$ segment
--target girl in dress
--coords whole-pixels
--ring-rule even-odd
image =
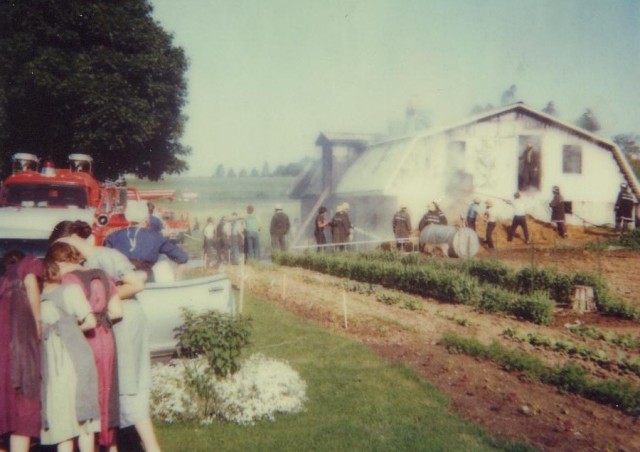
[[[98,442],[100,446],[109,447],[115,444],[115,431],[119,424],[118,384],[114,337],[111,327],[113,321],[123,317],[123,308],[122,301],[118,295],[113,281],[104,271],[97,269],[85,270],[80,263],[84,259],[77,249],[66,243],[58,242],[51,246],[50,251],[55,254],[55,262],[59,265],[62,283],[75,284],[81,288],[91,307],[97,319],[97,325],[95,329],[88,331],[85,335],[93,352],[98,375],[98,398],[100,409],[101,428]]]
[[[42,322],[42,417],[41,444],[46,445],[58,444],[58,452],[70,452],[74,450],[74,442],[76,438],[81,452],[94,451],[95,433],[100,432],[100,413],[98,401],[98,378],[93,353],[83,332],[92,332],[97,324],[96,318],[81,288],[73,284],[61,284],[62,273],[61,269],[70,265],[61,261],[74,258],[79,253],[64,243],[49,249],[44,261],[44,288],[42,294],[41,316]]]
[[[10,251],[1,260],[6,273],[0,280],[0,434],[9,444],[9,450],[17,452],[25,452],[29,450],[31,437],[38,437],[40,432],[40,349],[39,336],[40,314],[40,289],[39,280],[42,275],[42,262],[34,256],[25,256],[21,251]],[[8,449],[0,443],[0,450]]]

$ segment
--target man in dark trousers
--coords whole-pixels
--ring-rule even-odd
[[[519,192],[515,192],[513,201],[507,201],[513,208],[513,217],[511,226],[508,232],[508,236],[507,241],[511,242],[515,234],[517,228],[521,227],[523,231],[525,243],[529,245],[529,233],[527,224],[526,213],[526,208],[522,200]]]
[[[331,222],[332,242],[333,244],[337,245],[336,249],[341,250],[345,250],[346,244],[350,239],[351,231],[353,227],[348,214],[350,207],[347,202],[341,204],[336,208],[336,212],[333,217]]]
[[[286,242],[285,237],[290,229],[290,221],[288,216],[284,213],[280,204],[275,206],[275,212],[271,220],[270,229],[272,251],[286,251]]]
[[[629,229],[629,224],[634,221],[634,211],[635,199],[629,188],[627,183],[622,183],[614,208],[616,216],[615,232],[627,232]]]
[[[526,148],[523,154],[520,158],[522,162],[521,182],[520,189],[525,190],[531,186],[538,188],[539,166],[539,156],[531,143],[528,143]]]
[[[406,206],[402,206],[400,210],[395,213],[392,222],[392,227],[395,237],[397,241],[397,249],[401,250],[405,247],[408,242],[408,238],[410,234],[411,230],[411,219]]]
[[[565,238],[567,237],[565,222],[565,203],[558,186],[554,186],[552,189],[553,196],[552,200],[549,205],[551,209],[551,221],[556,223],[557,232],[560,237]]]
[[[476,231],[476,221],[479,214],[480,203],[480,199],[476,197],[470,205],[469,205],[466,216],[466,226],[472,230]]]

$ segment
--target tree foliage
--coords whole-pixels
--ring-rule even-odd
[[[506,90],[502,93],[501,98],[501,106],[505,106],[514,103],[516,100],[517,85],[513,84]]]
[[[98,178],[114,178],[125,173],[131,173],[154,180],[165,174],[179,173],[188,168],[184,159],[191,150],[179,142],[185,119],[181,112],[186,100],[186,81],[184,76],[188,63],[182,48],[173,45],[172,38],[151,16],[152,7],[147,0],[124,0],[116,2],[105,2],[101,0],[25,0],[0,3],[0,149],[11,152],[24,151],[55,160],[61,166],[69,153],[80,152],[92,155],[96,162],[95,171]],[[2,165],[8,165],[6,154]]]
[[[587,108],[583,114],[577,121],[576,124],[580,127],[590,132],[594,133],[600,130],[601,127],[599,122],[595,116],[591,109]]]
[[[625,156],[635,172],[636,176],[640,178],[640,135],[632,134],[619,134],[613,137],[613,141],[617,144]]]
[[[558,112],[553,101],[549,101],[542,111],[547,114],[553,116],[558,116]]]
[[[220,178],[221,178],[225,177],[226,173],[225,168],[223,164],[218,164],[218,165],[215,172],[215,177]]]

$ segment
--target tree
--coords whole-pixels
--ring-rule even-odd
[[[253,177],[259,177],[259,173],[257,169],[254,167],[251,171],[250,176]]]
[[[223,164],[218,164],[217,169],[216,167],[215,177],[220,178],[226,177],[225,176],[225,169]]]
[[[155,180],[165,174],[176,174],[188,169],[184,158],[191,150],[180,143],[185,119],[181,112],[185,104],[187,90],[185,76],[188,63],[182,48],[172,45],[173,38],[151,17],[152,7],[147,0],[123,0],[116,2],[105,2],[101,0],[65,1],[51,0],[25,0],[18,2],[0,2],[0,149],[30,152],[63,164],[69,153],[80,152],[92,155],[96,163],[94,169],[98,178],[115,178],[128,172]]]
[[[261,175],[263,177],[268,177],[271,175],[268,163],[265,161],[263,164]]]
[[[587,108],[581,117],[577,120],[576,124],[580,127],[590,132],[594,133],[601,129],[599,122],[591,110]]]
[[[558,113],[556,109],[555,105],[553,101],[549,101],[542,111],[547,114],[553,116],[558,116]]]
[[[501,97],[501,106],[503,106],[511,104],[515,102],[515,94],[517,90],[517,85],[513,84],[505,91],[503,93]]]
[[[613,140],[623,153],[636,174],[636,176],[640,178],[640,135],[632,134],[619,134],[613,137]]]
[[[229,178],[236,177],[236,174],[234,169],[230,167],[227,173],[227,177]]]
[[[246,169],[244,168],[242,168],[239,173],[238,176],[241,177],[247,177],[248,175],[248,173]]]

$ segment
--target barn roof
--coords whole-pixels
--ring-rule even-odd
[[[516,103],[472,116],[447,126],[424,130],[410,136],[400,137],[370,145],[363,156],[354,163],[337,187],[336,192],[359,192],[368,191],[383,192],[390,179],[402,166],[404,156],[414,142],[418,140],[439,135],[480,123],[490,121],[505,115],[514,113],[531,117],[551,127],[555,127],[580,138],[593,143],[611,152],[620,169],[636,196],[640,198],[640,185],[632,169],[621,151],[616,144],[572,124],[532,108],[523,103]],[[368,175],[363,177],[358,175]]]
[[[376,136],[369,134],[331,133],[320,133],[315,144],[321,146],[325,144],[367,148],[362,156],[357,159],[337,184],[335,191],[339,193],[383,193],[389,182],[400,169],[404,159],[414,142],[418,140],[439,135],[476,124],[493,120],[508,114],[524,115],[595,144],[611,152],[622,173],[637,197],[640,198],[640,184],[633,171],[622,152],[616,144],[575,125],[545,113],[519,102],[468,117],[463,120],[441,127],[427,129],[411,135],[376,142]],[[298,198],[321,193],[321,164],[309,168],[310,174],[300,178],[296,187],[290,192],[292,197]]]

